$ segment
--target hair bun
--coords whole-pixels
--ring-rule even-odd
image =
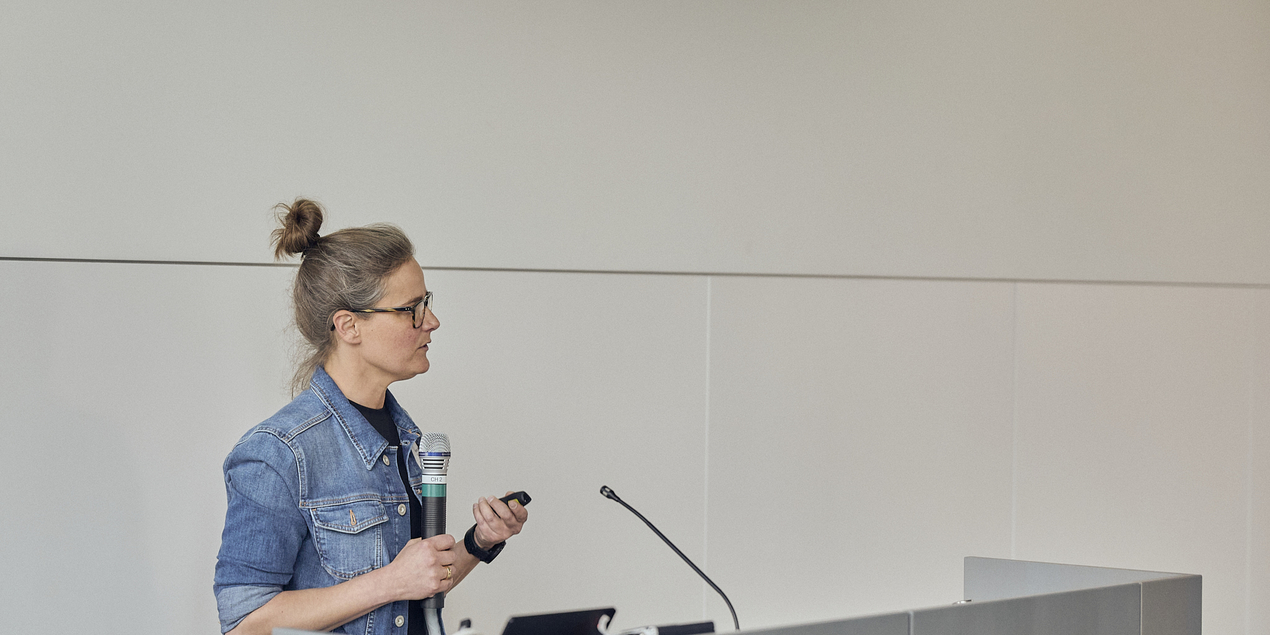
[[[319,230],[323,221],[324,214],[320,205],[314,201],[303,198],[297,198],[290,206],[282,202],[274,207],[281,226],[272,232],[272,242],[275,246],[275,259],[281,259],[289,255],[301,254],[316,245],[320,237]]]

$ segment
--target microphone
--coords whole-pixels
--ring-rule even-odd
[[[451,454],[448,435],[440,433],[426,433],[421,437],[418,458],[423,476],[420,499],[422,516],[421,523],[422,538],[426,539],[446,533],[446,490],[448,466]],[[439,593],[422,601],[425,617],[426,630],[431,635],[444,635],[444,629],[439,610],[444,607],[444,593]]]
[[[423,517],[421,523],[422,537],[426,539],[446,533],[446,490],[448,466],[451,457],[450,444],[447,434],[438,433],[424,433],[420,442],[419,460],[423,475],[421,503]]]
[[[624,501],[607,485],[603,485],[600,489],[600,493],[607,498],[615,501],[633,513],[641,520],[659,537],[723,598],[731,614],[735,630],[739,631],[739,623],[731,602],[720,588],[661,532],[648,520],[636,510]]]

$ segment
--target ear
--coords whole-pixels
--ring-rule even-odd
[[[349,344],[356,344],[360,343],[359,321],[354,314],[346,310],[342,310],[336,312],[332,317],[332,322],[334,326],[334,334],[336,338]]]

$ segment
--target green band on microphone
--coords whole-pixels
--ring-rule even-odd
[[[433,498],[446,496],[446,484],[432,484],[426,483],[420,485],[420,497],[431,497]]]

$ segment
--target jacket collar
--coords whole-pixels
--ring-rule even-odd
[[[383,453],[388,447],[388,443],[350,402],[322,367],[318,366],[310,381],[310,388],[334,416],[356,449],[366,468],[373,469]],[[420,436],[418,429],[407,413],[400,406],[389,390],[385,398],[385,405],[398,428],[402,443],[409,444],[416,442]]]

